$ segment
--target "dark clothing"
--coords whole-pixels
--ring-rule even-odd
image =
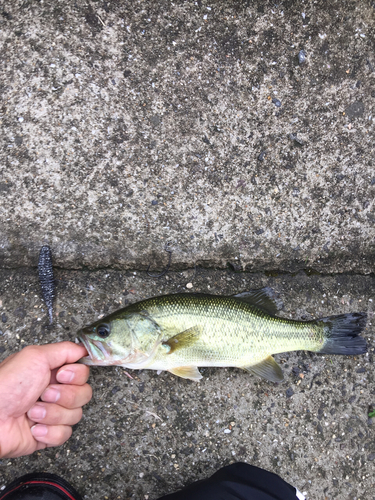
[[[243,463],[235,463],[219,470],[209,478],[193,483],[179,491],[159,498],[159,500],[304,500],[303,495],[277,475],[259,468]],[[12,482],[4,491],[0,492],[0,500],[83,500],[78,492],[66,481],[55,474],[41,473],[32,473],[21,477]]]
[[[30,473],[17,479],[7,486],[7,487],[4,491],[0,492],[0,500],[82,500],[82,498],[76,490],[66,481],[60,477],[54,474],[44,473]]]
[[[260,468],[241,462],[223,468],[218,471],[209,478],[194,483],[175,493],[169,494],[158,499],[160,500],[298,500],[303,500],[303,496],[297,490],[282,479],[277,475]]]

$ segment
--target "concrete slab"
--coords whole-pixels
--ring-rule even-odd
[[[165,241],[173,242],[175,269],[200,265],[224,267],[229,263],[246,270],[274,269],[293,270],[312,267],[320,271],[369,273],[374,270],[374,203],[375,181],[373,168],[374,106],[373,6],[371,2],[249,2],[121,2],[15,1],[4,6],[0,20],[1,59],[1,127],[0,180],[1,204],[0,264],[3,268],[33,265],[41,244],[50,243],[59,267],[145,269],[150,259],[161,268]]]
[[[284,371],[285,381],[279,385],[266,382],[237,369],[202,369],[203,379],[198,383],[183,380],[164,372],[159,377],[155,371],[130,371],[135,379],[130,381],[121,368],[92,368],[90,379],[94,392],[93,400],[84,410],[84,418],[75,428],[72,438],[62,447],[47,450],[19,459],[5,459],[0,462],[0,487],[21,474],[34,470],[55,472],[70,480],[86,499],[153,499],[193,481],[207,476],[223,465],[236,461],[244,461],[275,472],[305,493],[308,499],[374,500],[374,474],[375,440],[373,419],[368,418],[369,408],[375,406],[374,373],[374,318],[375,276],[308,276],[303,271],[295,276],[283,274],[272,276],[199,269],[172,273],[159,280],[152,280],[141,272],[100,271],[92,272],[59,270],[56,275],[58,285],[53,327],[48,327],[48,314],[41,300],[36,270],[0,270],[0,316],[6,322],[0,323],[0,359],[28,344],[74,339],[78,328],[124,305],[147,297],[186,290],[186,283],[192,283],[192,291],[219,294],[230,294],[268,285],[279,293],[284,305],[279,315],[290,318],[303,319],[356,311],[369,311],[368,325],[364,334],[369,344],[369,354],[358,357],[325,356],[303,352],[283,354],[276,356]]]

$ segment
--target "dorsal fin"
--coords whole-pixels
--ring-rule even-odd
[[[277,299],[275,292],[269,287],[265,287],[265,288],[244,292],[234,295],[233,297],[256,307],[271,315],[275,315],[280,308],[281,310],[282,304],[281,299]]]

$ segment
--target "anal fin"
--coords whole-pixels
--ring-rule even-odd
[[[284,380],[283,372],[281,368],[271,355],[255,365],[241,367],[241,368],[269,381],[274,382],[280,382]]]
[[[197,381],[203,378],[199,371],[197,367],[193,366],[180,366],[182,367],[178,367],[170,369],[168,371],[177,376],[185,379],[189,379],[195,381]]]

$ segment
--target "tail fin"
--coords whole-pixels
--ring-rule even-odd
[[[322,349],[318,352],[323,353],[332,354],[355,355],[367,353],[367,347],[366,340],[362,337],[358,336],[366,325],[367,313],[351,313],[328,317],[317,320],[317,324],[323,327],[323,328],[327,337]]]

